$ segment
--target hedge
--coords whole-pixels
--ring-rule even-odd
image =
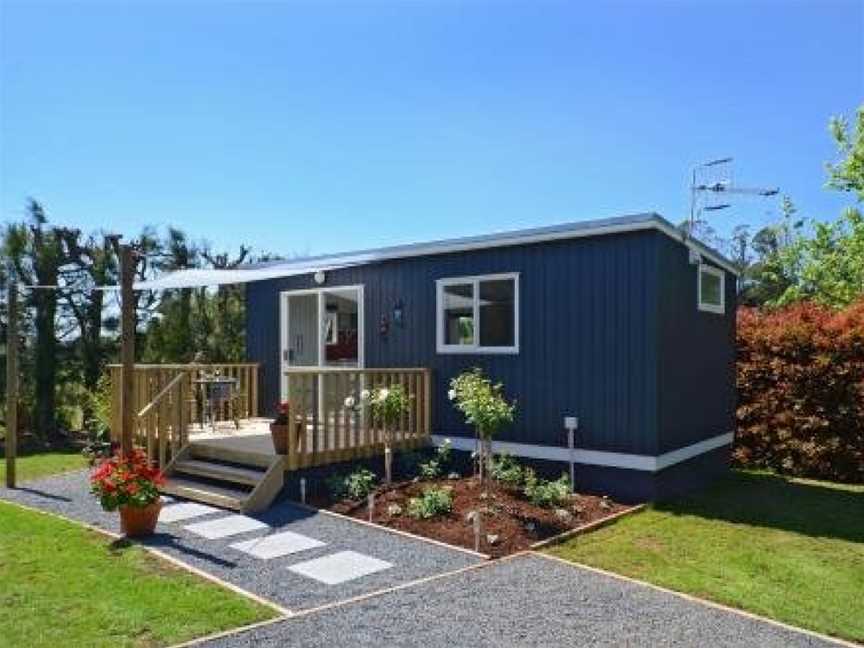
[[[864,299],[839,312],[810,303],[801,303],[776,311],[741,308],[738,315],[737,338],[738,357],[737,372],[739,401],[734,459],[741,466],[769,468],[786,474],[853,482],[864,481],[864,303]]]

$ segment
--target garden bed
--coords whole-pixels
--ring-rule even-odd
[[[376,491],[372,522],[467,549],[475,549],[475,535],[471,513],[479,510],[481,514],[481,540],[479,551],[497,557],[528,549],[537,542],[614,515],[629,508],[606,497],[577,494],[555,507],[546,508],[532,504],[520,491],[491,480],[485,487],[474,477],[462,477],[455,479],[415,480],[396,482],[389,487],[380,486]],[[452,512],[427,519],[417,519],[408,515],[409,500],[422,496],[424,491],[435,488],[452,489]],[[333,501],[323,497],[311,502],[318,507],[359,519],[370,520],[367,500],[345,500]]]

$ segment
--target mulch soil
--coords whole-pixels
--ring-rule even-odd
[[[464,477],[457,479],[397,482],[388,488],[380,487],[376,492],[372,522],[454,545],[475,549],[475,532],[469,513],[480,510],[481,516],[481,541],[479,550],[494,557],[499,557],[528,549],[532,544],[569,530],[611,516],[630,507],[604,497],[576,494],[558,508],[543,508],[532,504],[519,492],[491,480],[484,488],[475,478]],[[421,495],[424,490],[433,487],[452,488],[453,508],[451,514],[425,520],[412,518],[407,515],[409,499]],[[310,503],[331,511],[369,521],[368,501],[343,500],[335,502],[320,499]],[[401,510],[400,514],[391,514],[395,503]]]

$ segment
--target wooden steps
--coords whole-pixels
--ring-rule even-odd
[[[254,486],[262,479],[265,470],[257,466],[253,467],[248,467],[199,459],[188,459],[176,462],[174,469],[177,473],[197,476],[219,481]]]
[[[175,495],[183,498],[237,511],[244,511],[243,505],[249,494],[249,490],[228,487],[218,484],[178,475],[173,475],[167,478],[166,482],[161,490],[166,494]]]
[[[232,448],[193,442],[185,447],[165,468],[166,481],[161,492],[179,497],[245,513],[266,510],[282,489],[284,477],[283,457],[238,451]]]

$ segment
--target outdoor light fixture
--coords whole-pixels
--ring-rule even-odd
[[[403,319],[404,305],[403,301],[401,299],[394,302],[393,313],[393,321],[396,326],[403,327],[404,325]]]
[[[313,278],[316,284],[321,285],[325,283],[326,277],[324,271],[318,270],[314,273]]]
[[[575,495],[575,435],[579,425],[579,419],[575,416],[564,416],[564,426],[567,431],[569,456],[570,477],[571,487],[571,492]]]

